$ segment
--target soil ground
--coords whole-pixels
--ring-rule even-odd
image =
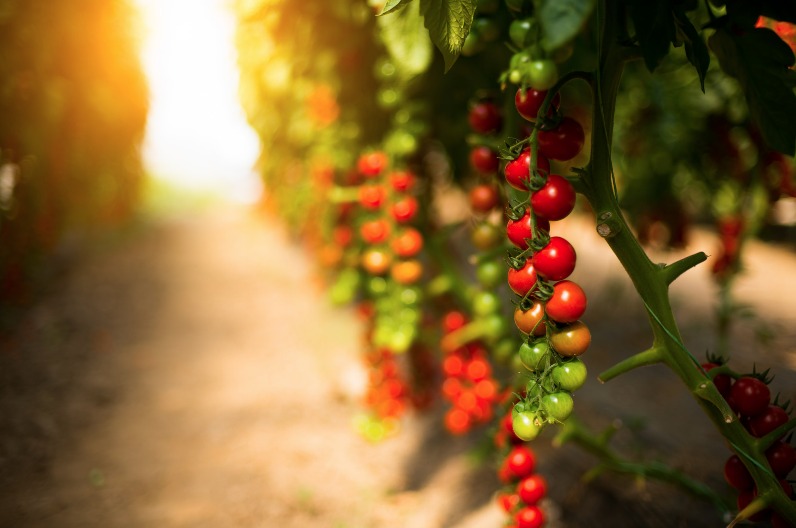
[[[161,220],[78,258],[36,303],[19,316],[13,329],[0,338],[0,528],[276,527],[382,528],[501,527],[504,519],[491,497],[499,485],[492,466],[472,462],[479,435],[451,439],[440,426],[441,404],[427,414],[405,418],[400,433],[374,445],[356,434],[351,422],[361,409],[357,396],[362,376],[359,322],[352,310],[331,307],[318,287],[310,259],[276,225],[244,210],[224,207],[196,215]],[[730,496],[720,472],[729,452],[679,381],[664,367],[647,367],[601,386],[594,378],[602,369],[649,344],[649,330],[643,311],[606,246],[583,221],[560,227],[580,252],[576,280],[585,285],[591,306],[586,318],[595,339],[585,358],[592,378],[576,395],[576,412],[586,421],[602,427],[618,416],[624,424],[616,443],[633,453],[644,445],[648,458],[664,460]],[[632,527],[723,526],[722,517],[710,506],[661,484],[605,475],[585,484],[581,479],[595,459],[573,447],[552,448],[547,433],[533,445],[551,488],[545,507],[553,527]],[[749,271],[737,285],[738,295],[778,330],[772,344],[760,347],[752,337],[757,324],[752,319],[735,329],[733,367],[772,366],[777,376],[773,385],[787,397],[796,396],[796,285],[792,279],[796,258],[789,250],[761,245],[750,252]],[[704,264],[675,284],[674,299],[689,349],[700,352],[712,347],[711,312],[714,293]],[[692,248],[710,251],[712,240],[698,234]],[[671,261],[679,255],[664,254],[660,260]]]

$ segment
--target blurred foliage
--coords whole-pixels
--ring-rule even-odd
[[[140,148],[148,107],[148,92],[139,61],[135,13],[126,0],[72,0],[60,2],[0,0],[0,223],[0,299],[23,299],[38,267],[68,233],[88,234],[103,228],[119,226],[129,218],[138,200],[142,176]]]

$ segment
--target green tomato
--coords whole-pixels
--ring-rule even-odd
[[[536,438],[541,431],[544,425],[532,411],[524,411],[516,414],[512,420],[512,427],[517,437],[524,441],[530,441]]]
[[[500,307],[500,301],[498,297],[495,293],[488,291],[483,291],[476,294],[473,300],[472,308],[475,315],[483,317],[496,313]]]
[[[580,388],[585,382],[587,375],[587,369],[583,362],[576,358],[572,360],[558,364],[552,369],[551,374],[552,379],[561,389],[572,392]]]
[[[522,20],[516,20],[512,21],[509,27],[509,36],[511,41],[519,48],[524,48],[527,44],[526,40],[532,27],[531,21],[527,19]]]
[[[509,74],[508,78],[510,83],[515,84],[520,84],[522,81],[523,77],[522,72],[518,69],[512,69]]]
[[[375,276],[370,278],[367,284],[368,292],[373,295],[381,295],[387,291],[388,284],[385,278],[379,276]]]
[[[515,350],[515,344],[513,339],[508,338],[500,340],[496,345],[492,346],[492,354],[495,360],[501,364],[508,365],[513,358],[516,357]]]
[[[537,90],[547,90],[554,86],[558,79],[558,70],[556,64],[551,60],[535,60],[524,65],[526,76],[531,87]]]
[[[484,42],[492,42],[498,39],[501,33],[501,27],[495,19],[490,17],[476,17],[473,22],[473,27],[481,37]]]
[[[541,407],[547,415],[548,422],[553,423],[558,422],[562,422],[568,418],[572,412],[574,406],[574,402],[570,393],[565,391],[561,391],[544,395],[541,400]]]
[[[505,278],[505,267],[500,263],[493,261],[485,261],[480,263],[476,269],[476,277],[481,285],[487,288],[492,288],[500,284]]]
[[[466,57],[470,57],[478,53],[483,50],[485,46],[485,42],[475,26],[473,26],[467,36],[463,44],[461,55]]]
[[[494,342],[501,338],[503,336],[508,333],[508,323],[504,317],[497,313],[493,313],[485,316],[479,323],[484,325],[484,337],[487,341]]]
[[[522,363],[525,367],[532,372],[539,370],[543,370],[545,367],[546,360],[550,355],[550,348],[545,340],[540,340],[531,344],[527,343],[523,343],[519,349],[519,356]]]

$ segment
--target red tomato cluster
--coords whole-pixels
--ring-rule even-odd
[[[442,365],[443,378],[442,389],[443,397],[453,405],[446,413],[444,423],[449,432],[458,435],[467,433],[473,426],[486,423],[494,416],[493,407],[499,398],[499,384],[492,376],[492,368],[485,349],[478,343],[471,343],[450,351],[445,355]],[[448,334],[462,327],[467,321],[465,316],[459,312],[448,312],[443,321],[443,332]]]
[[[366,355],[366,362],[369,369],[369,384],[364,398],[365,404],[378,417],[383,420],[398,420],[405,412],[409,396],[409,391],[406,384],[402,378],[398,362],[394,354],[387,348],[372,351]]]
[[[515,442],[509,451],[498,472],[500,478],[506,488],[497,495],[498,502],[502,509],[510,515],[509,528],[539,528],[544,526],[546,520],[544,512],[539,505],[540,501],[547,495],[547,483],[543,476],[535,472],[536,460],[534,452],[527,446]],[[508,421],[507,429],[511,429],[510,415]]]

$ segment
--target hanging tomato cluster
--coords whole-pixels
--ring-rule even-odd
[[[514,528],[539,528],[545,525],[546,519],[544,511],[539,504],[547,496],[547,482],[543,476],[535,472],[536,464],[536,455],[530,447],[523,445],[521,440],[512,432],[511,421],[503,420],[506,427],[502,432],[509,437],[510,443],[498,473],[504,487],[497,495],[498,504],[509,516],[509,527]]]

